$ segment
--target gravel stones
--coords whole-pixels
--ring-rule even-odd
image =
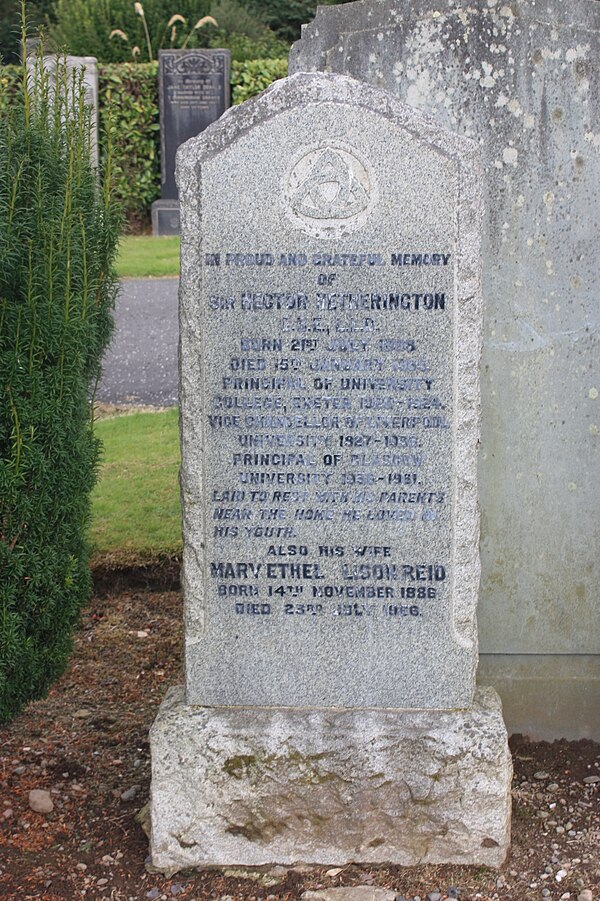
[[[141,789],[141,785],[133,785],[128,789],[122,792],[120,796],[122,801],[129,801],[134,800],[137,794]]]
[[[29,806],[34,812],[42,814],[48,814],[52,812],[54,808],[54,805],[49,791],[38,789],[34,789],[29,792]]]
[[[88,643],[86,630],[77,633],[74,663],[61,683],[61,689],[30,706],[4,731],[0,759],[0,829],[7,851],[0,854],[0,897],[14,897],[110,898],[111,892],[122,901],[145,901],[146,892],[156,886],[168,894],[167,882],[157,875],[145,875],[142,865],[144,837],[133,815],[146,799],[147,780],[129,764],[137,757],[147,758],[142,732],[143,724],[151,721],[158,698],[178,671],[179,601],[171,594],[140,592],[97,599],[89,610],[98,616],[94,641]],[[325,877],[325,870],[334,866],[285,868],[277,886],[267,891],[243,877],[227,878],[220,870],[185,873],[186,892],[172,898],[216,900],[229,895],[231,901],[263,897],[269,892],[298,901],[304,891],[326,886],[357,885],[363,872],[371,872],[376,886],[389,888],[408,901],[436,890],[450,897],[449,886],[460,887],[463,901],[509,901],[542,901],[541,890],[547,886],[554,901],[568,890],[573,901],[600,901],[600,808],[596,785],[584,785],[583,778],[600,772],[600,746],[589,741],[540,743],[515,737],[512,742],[515,763],[513,840],[509,867],[503,868],[504,886],[497,882],[500,874],[474,867],[420,868],[410,871],[386,867],[347,867],[335,878]],[[114,732],[103,717],[100,725],[74,740],[69,733],[73,713],[89,695],[102,710],[111,710],[119,722]],[[156,653],[171,666],[165,679],[148,666],[141,642],[132,642],[129,632],[151,621],[159,644]],[[535,809],[565,798],[568,807],[558,819],[573,822],[577,837],[559,836],[535,816]],[[30,811],[27,794],[32,788],[49,789],[56,808],[48,817]],[[139,780],[144,787],[133,804],[126,804],[109,794],[112,788],[126,789]],[[71,794],[70,784],[59,784],[64,770],[83,785],[85,793]],[[559,790],[551,793],[549,784],[532,779],[534,771],[545,770]],[[558,885],[553,875],[569,861],[569,875]],[[111,879],[105,891],[95,888],[96,879],[107,876]],[[42,777],[39,769],[42,758],[48,761],[48,777]],[[107,853],[117,861],[108,868],[101,860]],[[27,766],[24,775],[12,773],[20,765]],[[544,792],[544,801],[537,801],[533,790]],[[114,674],[119,672],[119,687],[115,687]],[[98,645],[106,650],[99,660]],[[114,622],[126,624],[115,630]],[[53,878],[50,890],[44,883]],[[538,889],[528,889],[537,880]],[[54,782],[61,794],[52,791]]]

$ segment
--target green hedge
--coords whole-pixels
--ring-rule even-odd
[[[141,64],[126,63],[99,66],[99,117],[102,128],[110,128],[112,137],[113,171],[114,191],[123,209],[131,231],[147,225],[151,203],[160,196],[160,144],[157,69],[157,63]]]
[[[243,62],[233,61],[231,82],[232,92],[232,103],[237,104],[241,103],[265,90],[273,81],[286,77],[288,70],[288,62],[286,57],[279,59],[262,59]]]
[[[121,204],[130,228],[135,231],[148,223],[150,204],[160,196],[160,138],[159,127],[157,63],[99,65],[99,94],[101,131],[110,126],[113,145],[113,175],[115,196]],[[238,104],[263,91],[274,81],[287,75],[287,58],[232,62],[231,81],[232,104]],[[0,78],[0,109],[16,91],[20,75],[19,67],[2,67]]]

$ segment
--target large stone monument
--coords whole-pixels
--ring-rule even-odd
[[[483,232],[484,343],[482,365],[482,452],[480,458],[480,493],[482,513],[482,596],[479,611],[482,676],[501,691],[510,729],[543,737],[600,737],[600,619],[597,614],[600,573],[598,562],[600,488],[598,455],[600,420],[600,270],[596,258],[600,239],[600,4],[594,0],[451,0],[368,0],[320,9],[290,54],[290,71],[340,72],[393,92],[410,105],[431,114],[439,124],[480,143],[484,170],[486,205]]]
[[[509,843],[511,763],[499,700],[493,689],[474,689],[477,658],[476,610],[479,580],[476,450],[478,441],[481,302],[479,260],[481,197],[477,147],[382,92],[340,76],[297,75],[226,115],[179,151],[178,174],[182,221],[180,400],[181,404],[186,686],[170,690],[152,729],[152,860],[164,871],[202,865],[370,861],[502,864]]]
[[[154,235],[180,234],[178,193],[175,178],[175,158],[178,147],[191,137],[195,136],[213,122],[230,106],[230,51],[221,49],[215,50],[163,50],[159,51],[159,93],[161,172],[161,199],[152,204],[152,225]]]

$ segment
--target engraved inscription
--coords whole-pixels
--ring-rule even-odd
[[[409,630],[440,617],[447,598],[450,560],[426,557],[432,530],[447,529],[452,503],[448,490],[451,418],[451,386],[445,375],[451,344],[451,252],[446,247],[385,253],[368,249],[354,252],[284,252],[224,249],[204,254],[207,277],[221,268],[244,273],[243,285],[227,295],[209,293],[207,326],[216,332],[234,316],[240,327],[221,346],[206,383],[208,442],[226,465],[212,470],[208,573],[217,596],[244,622],[267,616],[272,623],[282,617],[290,629],[299,621],[335,620],[341,626],[367,619],[388,628]],[[310,211],[321,196],[327,215],[353,198],[347,184],[339,186],[341,194],[321,194],[320,173],[338,172],[325,152],[322,168],[315,164],[304,180],[298,177],[297,208]],[[362,272],[360,290],[348,291],[348,271]],[[422,559],[406,563],[406,552],[419,546]],[[405,291],[406,271],[424,273]],[[293,291],[288,288],[291,272],[302,274]],[[244,560],[242,548],[253,548],[255,561]],[[394,539],[386,544],[374,540],[379,533]],[[310,337],[292,335],[294,331],[313,332]],[[269,272],[270,291],[261,290]],[[324,294],[321,285],[337,286]],[[438,551],[448,547],[438,540]]]

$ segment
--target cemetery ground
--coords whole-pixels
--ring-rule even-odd
[[[513,803],[513,840],[510,860],[499,873],[481,868],[433,866],[406,869],[381,866],[267,868],[255,876],[238,869],[178,873],[172,880],[146,871],[147,841],[137,814],[148,799],[150,767],[147,733],[166,689],[181,680],[182,609],[177,584],[178,560],[161,560],[156,564],[116,569],[96,560],[96,593],[82,616],[69,669],[46,699],[32,704],[2,734],[0,767],[0,897],[58,899],[79,898],[134,899],[178,897],[200,899],[299,899],[305,890],[338,886],[382,886],[406,898],[454,897],[449,888],[459,889],[461,899],[598,898],[581,893],[586,889],[600,891],[600,811],[598,807],[600,747],[590,742],[531,743],[519,738],[512,740],[515,768]],[[32,811],[29,798],[32,790],[48,792],[54,809],[47,813]]]
[[[407,899],[448,898],[526,901],[543,898],[589,901],[600,897],[600,745],[588,741],[536,743],[517,736],[511,740],[514,761],[512,850],[502,871],[454,866],[399,867],[370,865],[271,867],[253,873],[240,867],[180,873],[170,879],[146,870],[148,844],[139,813],[148,800],[150,777],[148,731],[167,687],[182,681],[182,610],[178,579],[177,528],[178,507],[176,497],[165,503],[165,493],[176,493],[176,411],[127,417],[129,438],[123,438],[123,416],[101,423],[106,444],[102,500],[110,516],[123,492],[144,481],[146,496],[158,498],[153,512],[147,506],[122,519],[115,537],[96,528],[95,593],[81,618],[69,667],[46,699],[33,703],[0,734],[0,897],[8,899],[147,899],[170,898],[293,901],[306,891],[345,886],[382,886]],[[143,465],[130,459],[136,445],[154,449]],[[144,537],[154,518],[163,521],[163,531],[147,541]],[[32,791],[42,791],[39,813]]]

